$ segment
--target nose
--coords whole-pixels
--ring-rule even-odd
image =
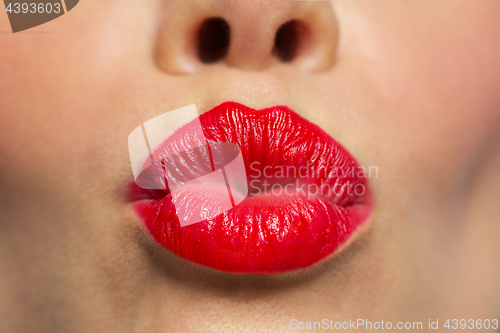
[[[285,65],[304,70],[316,72],[325,70],[331,67],[334,61],[338,35],[338,27],[333,8],[329,1],[287,0],[172,0],[165,9],[165,14],[159,29],[155,52],[156,63],[164,71],[171,74],[187,74],[196,72],[215,65],[222,65],[249,71],[259,71],[278,65]]]

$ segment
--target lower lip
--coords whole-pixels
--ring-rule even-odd
[[[262,174],[263,168],[279,170],[279,166],[305,171],[306,177],[289,182],[303,187],[301,191],[278,186],[272,191],[251,194],[237,206],[216,217],[181,228],[171,194],[134,202],[133,207],[155,240],[166,249],[186,260],[223,272],[252,274],[283,273],[308,267],[336,253],[356,235],[356,231],[365,224],[372,210],[369,190],[366,180],[354,158],[339,144],[317,126],[302,118],[289,109],[281,106],[260,110],[254,110],[240,104],[226,102],[199,117],[207,140],[218,142],[231,142],[239,145],[244,159],[248,183],[256,179],[256,172]],[[331,195],[335,183],[346,185],[344,193]],[[134,184],[132,188],[137,197],[143,199],[146,192],[139,189]]]

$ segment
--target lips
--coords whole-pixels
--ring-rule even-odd
[[[236,206],[214,217],[183,227],[179,220],[170,190],[143,190],[132,184],[131,190],[136,200],[133,207],[155,240],[165,248],[186,260],[224,272],[256,274],[261,273],[282,273],[308,267],[337,252],[367,220],[371,211],[370,193],[363,170],[346,150],[321,129],[283,105],[261,110],[255,110],[234,102],[226,102],[198,117],[208,144],[231,143],[239,146],[244,163],[248,188],[248,196]],[[170,147],[182,146],[182,141],[190,132],[189,126],[185,126],[160,145],[153,153],[157,160],[163,158]],[[196,196],[196,189],[181,202],[188,207],[209,199]],[[185,173],[194,173],[196,169],[187,167]],[[197,165],[194,156],[193,161],[183,165]],[[188,155],[183,162],[190,162]]]

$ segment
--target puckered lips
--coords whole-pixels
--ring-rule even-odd
[[[282,273],[308,267],[333,254],[352,237],[355,231],[366,222],[372,210],[369,190],[364,173],[355,160],[342,146],[316,125],[303,118],[285,106],[277,106],[261,110],[255,110],[234,102],[226,102],[203,114],[199,118],[205,138],[210,145],[229,143],[239,147],[244,163],[248,188],[248,196],[237,205],[221,214],[191,225],[181,226],[175,209],[180,205],[198,205],[208,198],[197,195],[196,187],[173,205],[171,190],[142,190],[134,184],[130,186],[135,199],[133,207],[155,240],[166,249],[186,260],[224,272],[253,274],[272,273]],[[178,147],[189,132],[189,126],[185,126],[168,138],[153,152],[156,160],[161,160],[172,147]],[[194,159],[190,165],[197,165]]]

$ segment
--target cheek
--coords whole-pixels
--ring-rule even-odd
[[[398,174],[400,183],[416,188],[423,187],[437,196],[448,195],[460,188],[462,193],[466,192],[468,182],[472,182],[493,145],[498,144],[497,134],[500,128],[500,61],[500,22],[497,18],[500,8],[499,2],[486,1],[473,3],[462,1],[409,1],[399,4],[393,1],[391,6],[383,6],[387,1],[383,0],[374,4],[366,3],[362,13],[351,12],[345,30],[344,48],[357,47],[364,64],[367,75],[377,88],[378,114],[371,125],[374,137],[388,145],[378,149],[393,172]]]
[[[109,135],[128,115],[116,106],[120,101],[109,93],[120,80],[116,77],[137,64],[129,59],[138,59],[148,51],[144,41],[151,41],[151,29],[137,27],[143,22],[154,24],[151,13],[147,12],[153,6],[140,6],[132,9],[128,6],[118,6],[112,1],[103,3],[93,2],[79,4],[79,9],[64,17],[45,24],[43,29],[55,33],[19,34],[4,37],[0,59],[0,165],[7,177],[0,178],[1,182],[13,182],[22,186],[40,185],[45,182],[54,185],[64,182],[68,185],[71,176],[77,181],[87,169],[97,169],[96,162],[110,160],[111,156],[103,153],[115,136]],[[124,18],[126,11],[135,13],[136,19]],[[132,45],[131,39],[143,41]],[[20,173],[24,177],[13,177]]]

